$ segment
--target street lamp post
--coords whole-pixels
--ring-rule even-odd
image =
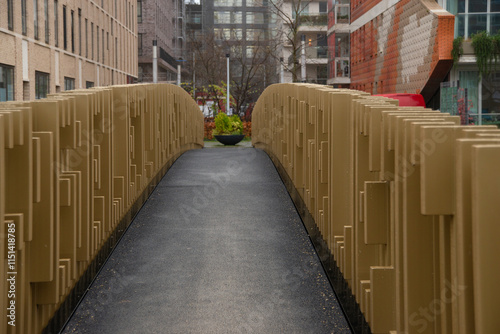
[[[229,66],[230,54],[228,53],[226,54],[227,64],[227,99],[226,114],[229,114],[230,102],[230,64]]]
[[[305,35],[302,35],[301,40],[301,80],[302,82],[306,82],[306,61],[305,42]]]
[[[196,93],[195,78],[196,78],[195,75],[195,54],[193,51],[193,97],[196,101]]]
[[[157,40],[153,40],[153,83],[157,83],[158,81],[158,72],[157,53]]]
[[[280,83],[284,83],[284,64],[283,66],[284,58],[282,57],[280,57]]]
[[[180,86],[181,84],[181,66],[180,62],[182,61],[182,58],[179,58],[177,66],[177,86]]]
[[[180,86],[181,86],[181,74],[182,70],[181,65],[182,62],[186,62],[188,60],[183,60],[182,57],[180,57],[177,62],[177,85]]]

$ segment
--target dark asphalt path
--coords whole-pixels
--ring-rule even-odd
[[[176,161],[145,204],[112,254],[62,333],[327,333],[350,333],[347,323],[299,216],[273,164],[263,151],[251,148],[206,148],[187,152]]]

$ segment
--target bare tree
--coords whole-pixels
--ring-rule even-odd
[[[208,32],[201,36],[189,35],[188,51],[187,54],[193,57],[193,61],[188,61],[186,68],[188,73],[196,73],[196,79],[197,91],[202,93],[197,96],[202,99],[202,105],[205,106],[208,100],[214,101],[214,105],[217,110],[222,105],[221,86],[225,80],[226,67],[225,62],[225,53],[223,48],[221,48],[212,32]]]
[[[234,73],[231,81],[233,96],[235,105],[235,109],[241,116],[244,111],[244,107],[248,106],[250,103],[255,102],[267,85],[276,82],[275,59],[269,46],[270,41],[265,31],[254,36],[253,41],[250,45],[246,43],[240,43],[241,47],[233,48],[241,51],[232,53],[232,68]]]
[[[299,27],[308,19],[304,14],[307,7],[311,2],[311,0],[269,0],[269,8],[271,12],[275,14],[278,19],[278,33],[277,40],[281,41],[281,48],[288,47],[291,51],[290,62],[286,59],[283,60],[283,65],[287,71],[291,72],[293,82],[297,82],[300,81],[298,75],[300,68],[300,63],[299,63],[302,46],[299,34]]]
[[[200,94],[199,97],[213,100],[216,107],[224,105],[225,96],[221,92],[221,88],[226,92],[226,53],[230,53],[230,67],[231,103],[233,107],[233,111],[241,116],[246,106],[257,100],[267,84],[276,82],[276,71],[270,69],[275,69],[275,58],[271,53],[269,36],[266,36],[266,32],[258,33],[249,40],[245,40],[241,37],[231,39],[216,35],[211,32],[200,36],[190,36],[189,41],[188,54],[193,55],[195,60],[190,62],[187,68],[188,72],[196,71],[196,91],[206,91],[206,94]]]

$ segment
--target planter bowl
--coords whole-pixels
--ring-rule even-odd
[[[225,145],[235,145],[241,141],[246,136],[242,135],[216,135],[214,136],[216,140]]]

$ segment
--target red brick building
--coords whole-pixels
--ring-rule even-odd
[[[368,92],[372,94],[393,93],[421,93],[427,102],[433,97],[448,74],[452,66],[451,48],[454,37],[454,16],[446,11],[434,0],[338,0],[329,2],[330,21],[328,35],[330,54],[328,83],[335,86],[348,87]],[[349,56],[345,57],[347,44]]]

